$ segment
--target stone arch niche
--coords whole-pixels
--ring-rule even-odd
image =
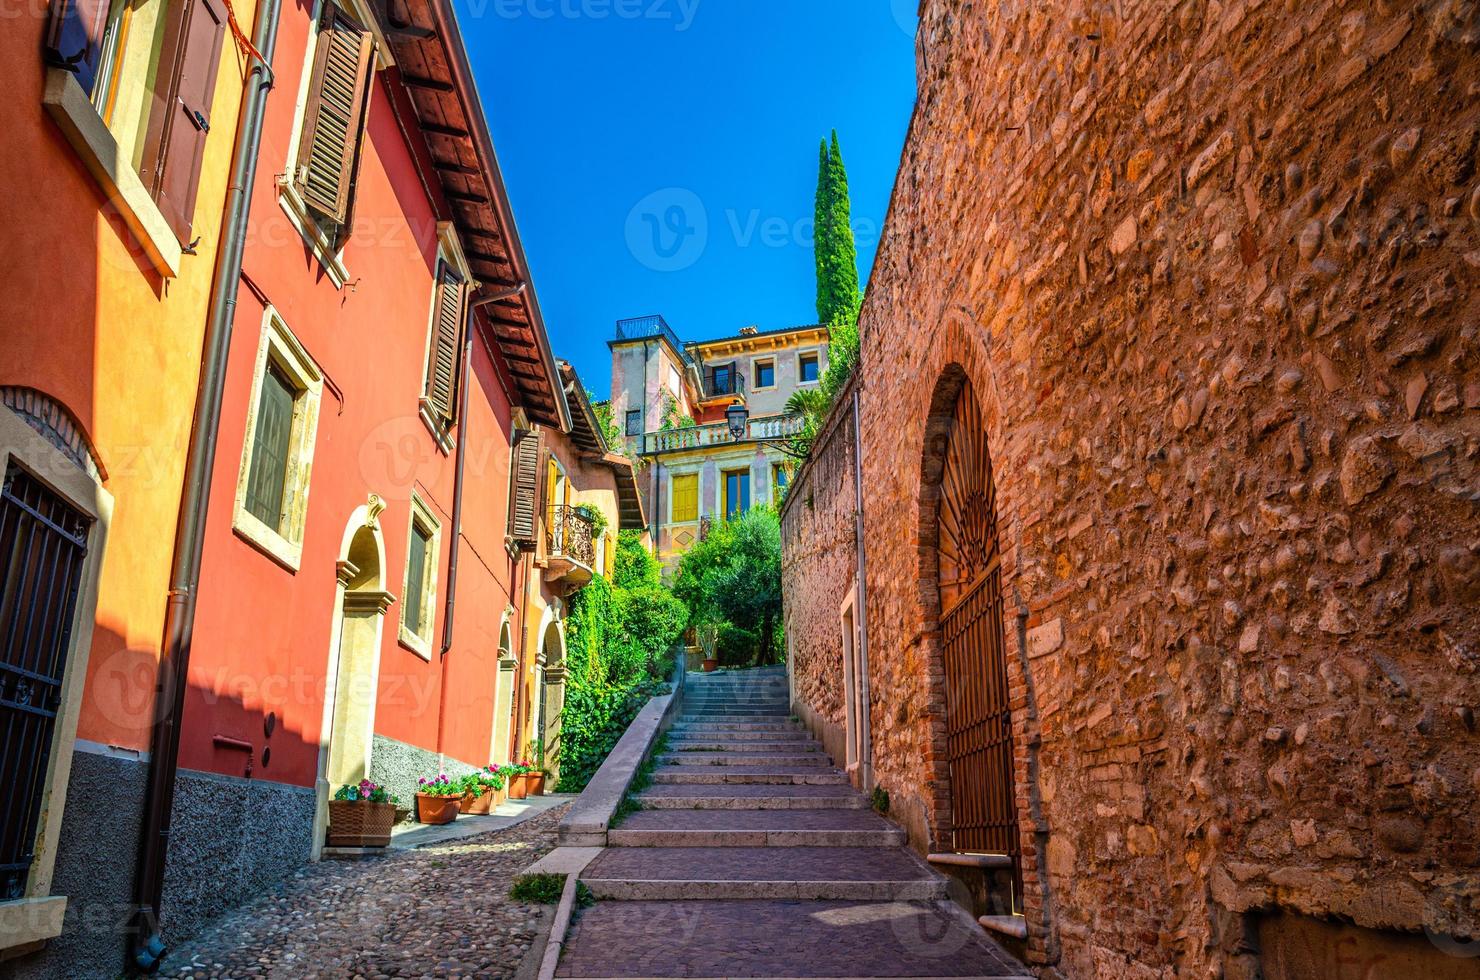
[[[535,730],[543,742],[545,753],[545,768],[558,775],[558,766],[566,668],[565,640],[562,623],[553,620],[547,623],[542,633],[537,682],[538,699]]]
[[[514,649],[514,634],[512,622],[512,608],[504,612],[500,629],[498,651],[498,668],[494,704],[494,719],[491,743],[491,762],[497,766],[513,760],[511,741],[514,722],[514,693],[517,680],[517,659]]]
[[[327,801],[337,787],[370,777],[375,705],[385,615],[395,597],[384,589],[385,550],[379,519],[385,503],[373,494],[368,502],[353,513],[345,529],[336,568],[336,597],[325,688],[325,704],[320,740],[318,790],[314,851],[316,858],[321,850],[328,825]]]
[[[1001,915],[1022,908],[1022,841],[1019,826],[1019,782],[1014,761],[1014,723],[1009,665],[1010,638],[1005,617],[1001,536],[988,416],[979,393],[960,364],[947,364],[938,379],[927,414],[922,455],[920,510],[920,595],[928,653],[930,701],[936,707],[929,723],[930,760],[934,778],[931,836],[932,850],[975,859],[982,874],[962,874],[978,903]]]

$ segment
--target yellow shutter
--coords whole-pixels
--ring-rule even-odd
[[[613,575],[615,567],[616,543],[616,535],[613,531],[605,536],[605,570],[608,577]]]
[[[675,475],[671,482],[672,504],[672,519],[673,523],[692,522],[698,520],[698,474]]]

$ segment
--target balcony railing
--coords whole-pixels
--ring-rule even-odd
[[[691,358],[683,343],[667,323],[661,314],[621,319],[616,322],[616,339],[620,341],[662,338],[666,340],[685,361],[691,363]]]
[[[745,375],[735,370],[716,372],[711,369],[702,375],[703,396],[704,400],[732,397],[744,398],[745,394]]]
[[[554,505],[549,508],[546,524],[546,552],[551,557],[559,557],[571,559],[589,568],[594,568],[595,558],[592,523],[580,510],[568,505]]]
[[[714,423],[647,433],[643,437],[642,453],[658,453],[739,444],[747,441],[783,439],[797,434],[802,428],[803,418],[798,415],[776,415],[749,419],[744,437],[738,440],[731,436],[727,422]]]

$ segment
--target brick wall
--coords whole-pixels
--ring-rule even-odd
[[[919,98],[863,316],[862,416],[875,773],[901,809],[937,842],[949,829],[949,778],[940,749],[943,706],[926,425],[963,383],[983,405],[997,485],[1030,959],[1073,977],[1247,976],[1258,967],[1253,912],[1280,910],[1382,930],[1480,930],[1480,615],[1480,357],[1477,18],[1473,2],[1164,2],[968,4],[926,0],[918,45]],[[804,531],[792,506],[785,571],[797,693],[829,719],[837,715],[835,607],[825,608],[842,560]]]

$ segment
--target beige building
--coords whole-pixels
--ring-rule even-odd
[[[799,431],[800,419],[785,409],[795,391],[818,387],[827,364],[828,330],[818,325],[767,331],[748,327],[731,336],[699,342],[682,342],[660,314],[618,321],[612,348],[612,417],[626,437],[628,452],[641,466],[638,480],[656,553],[666,565],[701,538],[710,521],[744,512],[754,505],[779,502],[795,463],[783,448],[785,439]]]

